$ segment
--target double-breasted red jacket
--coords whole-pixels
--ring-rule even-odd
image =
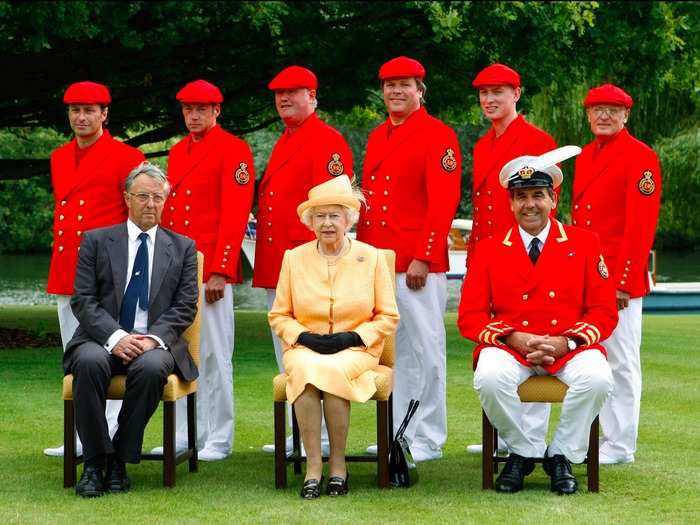
[[[600,238],[604,257],[610,269],[614,285],[618,289],[629,293],[632,298],[642,297],[650,291],[648,275],[648,257],[653,244],[660,205],[661,185],[661,173],[658,159],[652,148],[631,136],[624,127],[613,139],[602,145],[596,140],[586,146],[576,160],[572,204],[572,220],[574,225],[596,232]]]
[[[496,346],[508,352],[524,365],[531,366],[520,353],[507,347],[499,338],[516,331],[542,335],[574,337],[585,344],[545,367],[552,374],[579,352],[594,349],[606,353],[599,342],[607,338],[614,329],[618,319],[614,289],[600,250],[599,240],[594,233],[552,221],[550,231],[537,263],[533,265],[524,246],[517,226],[511,228],[503,236],[482,241],[467,273],[459,307],[458,326],[462,335],[478,343],[473,354],[475,366],[482,348]]]
[[[229,283],[242,282],[242,273],[240,261],[241,245],[252,204],[255,176],[252,153],[247,143],[216,125],[200,141],[193,143],[191,134],[174,145],[170,150],[168,162],[168,176],[171,186],[171,193],[165,204],[161,222],[163,226],[195,240],[197,249],[204,254],[204,282],[213,274],[224,275]]]
[[[431,116],[421,107],[399,126],[393,126],[389,119],[376,128],[369,136],[363,170],[362,186],[367,200],[367,207],[362,209],[357,228],[357,238],[378,248],[395,250],[397,256],[396,272],[405,272],[413,258],[428,263],[430,272],[446,272],[449,268],[447,237],[460,198],[461,176],[461,152],[455,132],[441,121]]]
[[[123,194],[125,180],[130,171],[145,159],[141,151],[114,139],[107,130],[103,128],[103,134],[90,148],[81,161],[76,165],[77,144],[75,139],[53,151],[50,158],[52,183],[55,201],[53,231],[53,247],[48,279],[47,292],[53,294],[72,295],[79,248],[82,234],[88,230],[120,223],[126,220],[127,212]]]
[[[299,204],[307,199],[311,188],[336,176],[347,174],[352,181],[354,175],[351,151],[346,141],[338,131],[318,118],[317,114],[313,113],[292,133],[286,128],[275,145],[258,189],[258,208],[256,230],[256,244],[253,287],[276,288],[284,252],[315,238],[315,234],[300,222],[296,210]]]
[[[476,142],[473,152],[472,200],[473,224],[468,246],[468,260],[473,257],[478,241],[496,236],[516,224],[510,203],[508,191],[499,183],[499,174],[503,166],[512,159],[525,155],[537,156],[556,148],[556,143],[549,134],[526,121],[522,116],[518,115],[509,125],[500,137],[496,137],[493,127]],[[554,209],[551,218],[555,217]]]

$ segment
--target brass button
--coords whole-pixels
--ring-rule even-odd
[[[556,319],[554,319],[551,321],[551,325],[553,326],[556,326],[558,322]]]
[[[390,193],[386,190],[383,192],[385,196],[388,196],[389,194]]]
[[[579,205],[577,203],[574,207],[575,210],[578,210],[579,209]]]
[[[223,264],[222,263],[221,268],[226,268],[226,266],[227,265]]]
[[[475,211],[478,212],[479,210],[479,208],[477,207],[475,207]]]
[[[191,195],[191,190],[187,189],[189,190],[186,190],[186,194],[187,196]]]
[[[387,209],[387,206],[382,206],[382,210],[384,211],[387,211],[388,207]]]
[[[376,177],[373,175],[371,176],[370,177],[371,180],[375,180]]]
[[[59,216],[59,220],[63,221],[64,219],[64,215],[62,214],[60,215]]]
[[[629,267],[625,267],[624,270],[625,272],[629,271]]]
[[[491,191],[489,189],[487,192],[487,195],[491,196],[489,195],[491,195]]]
[[[81,206],[84,206],[85,202],[85,201],[81,199],[79,202],[80,207]]]
[[[490,220],[488,220],[487,223],[488,225],[492,225],[492,221]]]
[[[274,192],[272,191],[270,191],[269,194],[269,196],[274,196]]]
[[[577,224],[577,220],[573,220],[573,225],[576,225]]]
[[[624,285],[625,283],[625,281],[623,280],[619,282],[621,283],[619,284]]]
[[[370,221],[368,219],[366,222],[367,227],[368,226],[370,225]]]
[[[591,223],[591,221],[589,220],[588,221],[587,219],[586,224],[588,227]]]
[[[525,321],[522,321],[522,325],[525,326],[525,327],[529,325],[529,322],[527,320],[523,320]]]
[[[189,205],[186,205],[185,207],[185,211],[189,212],[191,208]]]
[[[81,236],[82,235],[82,231],[79,230],[76,232],[77,236]]]
[[[62,245],[58,247],[58,251],[61,252],[65,251],[64,250],[64,245],[63,247]]]
[[[60,230],[57,232],[58,236],[62,236],[64,232],[61,230]]]
[[[388,175],[384,178],[388,181],[390,180],[390,176]]]
[[[368,192],[371,197],[374,193],[373,190],[369,190]]]
[[[175,207],[174,206],[170,206],[170,211],[174,211],[175,209]]]
[[[272,237],[268,237],[268,242],[272,242],[273,238],[272,240]]]
[[[587,206],[587,210],[591,210],[592,208],[591,204],[588,204]]]
[[[384,227],[386,226],[386,222],[385,221],[381,221],[381,225]]]
[[[623,276],[623,278],[627,278],[627,273],[624,273]]]
[[[226,262],[229,260],[226,258],[221,259],[224,261],[222,262]]]
[[[78,215],[77,217],[78,221],[82,221],[83,220],[83,216],[82,215]]]
[[[548,295],[549,295],[550,298],[554,298],[555,297],[555,293],[554,291],[550,291]]]
[[[268,227],[271,227],[272,225],[271,221],[270,223],[269,221],[267,224]]]
[[[492,205],[488,205],[488,207],[487,207],[490,212],[492,209]]]
[[[184,223],[185,226],[189,226],[189,224],[190,224],[188,220],[185,220]]]
[[[477,191],[476,195],[477,197],[480,196],[480,192]]]
[[[228,250],[232,247],[231,246],[227,244],[226,247],[227,251]]]
[[[172,197],[176,197],[176,193],[174,190],[172,193]]]
[[[428,256],[430,255],[430,251],[426,251],[425,253],[427,257]]]
[[[173,224],[173,221],[170,221],[169,224],[171,226],[173,226],[174,222]]]
[[[272,207],[270,206],[268,206],[268,211],[271,212],[272,211]]]
[[[62,200],[61,202],[61,206],[65,206],[67,203],[67,201],[66,200]]]
[[[228,255],[230,253],[228,251],[224,251],[224,255]]]
[[[528,300],[529,297],[528,294],[523,294],[522,296],[522,300]]]

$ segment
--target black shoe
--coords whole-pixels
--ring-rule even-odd
[[[105,479],[106,483],[106,489],[112,492],[128,492],[131,486],[129,478],[126,471],[126,467],[125,463],[118,459],[112,458],[109,462]]]
[[[524,478],[534,470],[534,462],[531,458],[527,458],[511,452],[503,469],[503,470],[496,480],[495,489],[497,492],[514,493],[522,490],[524,483]]]
[[[300,495],[303,499],[312,499],[319,498],[321,494],[321,485],[323,481],[323,475],[320,480],[316,479],[310,479],[304,482],[303,486],[301,490]]]
[[[76,487],[76,494],[82,497],[88,498],[99,497],[105,493],[102,470],[98,467],[90,466],[85,466],[83,473]]]
[[[348,485],[349,473],[346,473],[346,478],[344,479],[338,476],[334,476],[329,478],[327,485],[326,490],[327,495],[332,497],[346,495],[349,490]]]
[[[551,491],[556,492],[561,495],[565,495],[574,494],[577,490],[577,481],[572,472],[570,461],[563,455],[555,455],[552,457],[545,457],[543,464],[544,471],[551,477]]]

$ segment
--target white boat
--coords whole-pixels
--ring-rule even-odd
[[[468,219],[454,219],[448,237],[449,270],[447,273],[447,279],[463,279],[466,267],[466,251],[468,240],[472,227],[472,220]],[[249,221],[242,244],[242,250],[251,267],[254,268],[255,258],[256,228],[254,219]],[[350,238],[355,238],[355,232],[349,232]]]

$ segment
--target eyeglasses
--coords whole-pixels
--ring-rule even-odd
[[[590,108],[596,117],[601,117],[606,114],[612,118],[616,117],[625,111],[625,108],[612,106],[614,107],[600,106],[594,106]]]
[[[162,204],[166,198],[163,195],[154,193],[133,193],[129,192],[129,195],[133,196],[139,203],[146,204],[151,198],[155,204]]]

